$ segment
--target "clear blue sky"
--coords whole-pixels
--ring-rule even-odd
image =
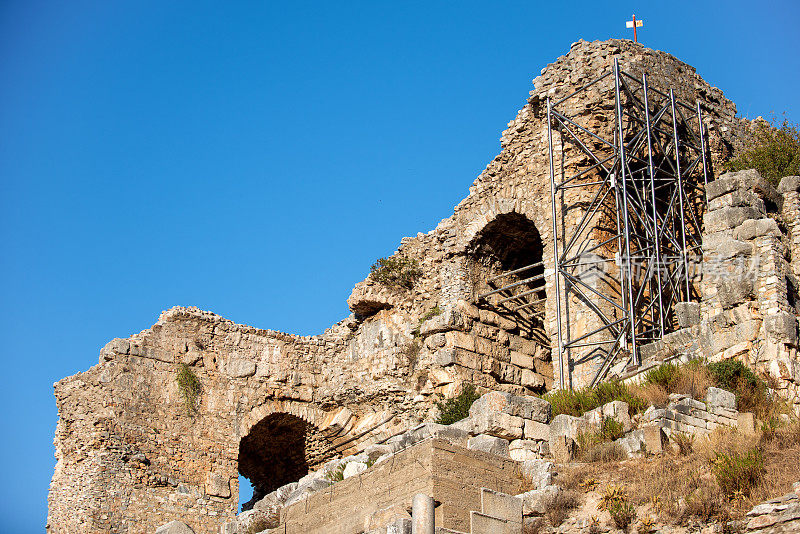
[[[46,513],[46,493],[54,464],[52,439],[57,417],[51,383],[96,364],[99,350],[110,338],[127,336],[153,324],[161,310],[180,304],[212,310],[238,322],[303,334],[315,334],[349,314],[344,299],[376,258],[392,253],[402,237],[430,230],[466,195],[468,186],[499,150],[499,134],[525,101],[533,78],[576,40],[631,36],[624,23],[634,11],[645,23],[640,40],[696,66],[700,74],[738,104],[740,113],[750,117],[785,111],[791,120],[800,121],[800,4],[796,2],[514,2],[317,2],[95,1],[46,2],[1,0],[0,5],[0,204],[3,358],[0,531],[22,533],[42,531]]]

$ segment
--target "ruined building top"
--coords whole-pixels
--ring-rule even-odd
[[[115,338],[101,350],[99,364],[54,385],[60,415],[55,437],[57,463],[49,494],[48,532],[149,532],[174,519],[192,517],[194,532],[211,534],[237,513],[239,473],[251,481],[257,497],[297,479],[332,458],[361,451],[434,417],[436,399],[455,395],[467,381],[480,389],[526,395],[545,393],[560,382],[553,280],[553,227],[546,100],[560,98],[611,69],[615,58],[627,73],[647,73],[654,88],[673,88],[678,99],[701,103],[706,130],[710,178],[720,175],[722,165],[751,135],[751,122],[737,117],[735,106],[696,74],[695,69],[673,57],[625,40],[574,43],[567,54],[542,70],[521,110],[502,134],[501,151],[478,176],[452,214],[427,233],[402,239],[395,256],[416,261],[421,272],[410,287],[393,287],[369,277],[356,285],[347,301],[353,314],[318,336],[301,336],[244,326],[197,308],[176,307],[162,313],[155,325],[126,339]],[[493,289],[493,279],[528,265],[537,265],[533,280],[519,282],[534,299],[512,314],[477,297]],[[600,130],[613,128],[613,81],[607,79],[588,88],[583,98],[570,105],[570,112]],[[594,356],[565,363],[569,386],[580,387],[597,366]],[[187,395],[175,379],[184,366],[200,381],[198,396]],[[592,305],[570,300],[564,317],[580,325]],[[579,166],[586,157],[559,147],[560,162]],[[671,330],[687,335],[676,318]],[[587,192],[576,190],[572,199],[578,203]],[[698,350],[717,350],[700,342]]]

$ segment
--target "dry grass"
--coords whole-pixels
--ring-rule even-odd
[[[558,527],[569,516],[570,512],[580,504],[579,494],[573,490],[564,490],[555,495],[549,502],[546,509],[545,517],[550,525],[554,527]]]
[[[744,435],[733,429],[719,429],[707,438],[696,438],[692,450],[685,455],[675,454],[627,460],[576,464],[561,467],[554,483],[579,494],[593,491],[600,492],[609,484],[625,487],[631,504],[660,522],[668,524],[685,524],[689,520],[712,521],[726,521],[742,518],[755,504],[792,492],[792,483],[800,481],[800,421],[753,436]],[[750,493],[736,492],[732,498],[724,494],[713,472],[713,460],[719,454],[744,456],[756,448],[761,451],[764,463],[763,478],[749,489]]]
[[[631,393],[646,400],[650,404],[660,408],[666,406],[668,399],[668,395],[674,393],[690,395],[694,398],[704,398],[708,388],[715,384],[713,377],[706,366],[700,361],[696,360],[686,365],[680,366],[672,364],[665,364],[648,372],[643,383],[630,386]]]
[[[605,463],[610,462],[617,462],[626,458],[627,456],[623,449],[619,445],[612,442],[602,442],[600,443],[591,443],[586,445],[578,450],[577,460],[585,462],[601,462]]]

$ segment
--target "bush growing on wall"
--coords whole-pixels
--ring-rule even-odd
[[[181,363],[176,374],[176,379],[182,395],[184,399],[184,403],[188,414],[193,415],[197,410],[196,404],[200,393],[201,385],[198,378],[186,364]]]
[[[754,168],[765,178],[776,184],[783,176],[800,175],[800,131],[797,126],[784,119],[780,126],[765,121],[758,124],[755,133],[755,143],[742,153],[725,164],[726,170],[737,171]]]
[[[416,279],[420,277],[422,272],[417,261],[412,259],[402,257],[396,257],[380,258],[370,267],[370,277],[374,280],[389,287],[396,288],[411,289]]]
[[[439,424],[448,425],[456,422],[468,416],[470,407],[481,396],[476,392],[475,385],[467,383],[464,386],[460,394],[451,398],[436,402],[437,407],[440,411],[440,415],[435,422]]]

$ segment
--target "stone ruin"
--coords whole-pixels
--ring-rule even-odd
[[[702,356],[711,360],[736,358],[772,377],[776,391],[799,407],[800,364],[797,359],[798,274],[800,265],[800,178],[787,176],[776,189],[754,171],[722,174],[722,163],[752,138],[754,123],[736,117],[736,107],[688,66],[671,56],[625,40],[573,43],[569,52],[541,71],[525,104],[501,136],[501,152],[474,181],[466,198],[432,231],[403,239],[394,257],[416,261],[421,272],[410,287],[393,287],[369,277],[357,284],[347,302],[352,314],[320,335],[305,337],[240,325],[197,308],[176,307],[162,313],[154,326],[126,339],[114,339],[101,350],[99,365],[54,384],[59,416],[54,441],[57,461],[50,489],[47,532],[150,532],[173,521],[185,521],[197,533],[217,533],[237,517],[240,473],[254,486],[252,505],[268,494],[313,474],[341,458],[366,455],[372,462],[388,451],[378,449],[416,431],[439,440],[440,435],[421,424],[436,417],[436,400],[457,395],[468,382],[480,390],[526,399],[558,387],[587,387],[606,362],[603,352],[566,353],[560,349],[554,261],[554,234],[547,115],[548,98],[558,100],[611,69],[615,59],[626,73],[647,74],[652,85],[703,108],[708,180],[698,211],[702,222],[700,264],[714,263],[716,271],[703,270],[692,279],[689,296],[670,309],[663,334],[639,347],[635,365],[624,359],[611,362],[602,378],[632,379],[661,362]],[[502,425],[513,454],[524,460],[552,456],[550,435],[525,440],[553,423],[507,414]],[[613,136],[614,103],[608,79],[587,89],[571,115]],[[507,276],[536,299],[516,310],[480,296],[496,290],[499,276]],[[601,302],[575,298],[567,295],[563,321],[588,330]],[[197,406],[188,406],[175,377],[184,364],[200,381]],[[586,164],[586,155],[565,145],[557,147],[562,169]],[[575,188],[566,199],[580,209],[588,190]],[[453,427],[462,433],[459,443],[493,433]],[[482,468],[499,480],[508,465],[490,462]],[[437,444],[427,452],[434,466],[448,445]],[[538,265],[531,280],[512,273],[527,265]],[[476,450],[503,445],[475,442]],[[478,510],[481,492],[470,509]],[[464,462],[478,461],[464,453]],[[572,220],[564,213],[558,223]]]

